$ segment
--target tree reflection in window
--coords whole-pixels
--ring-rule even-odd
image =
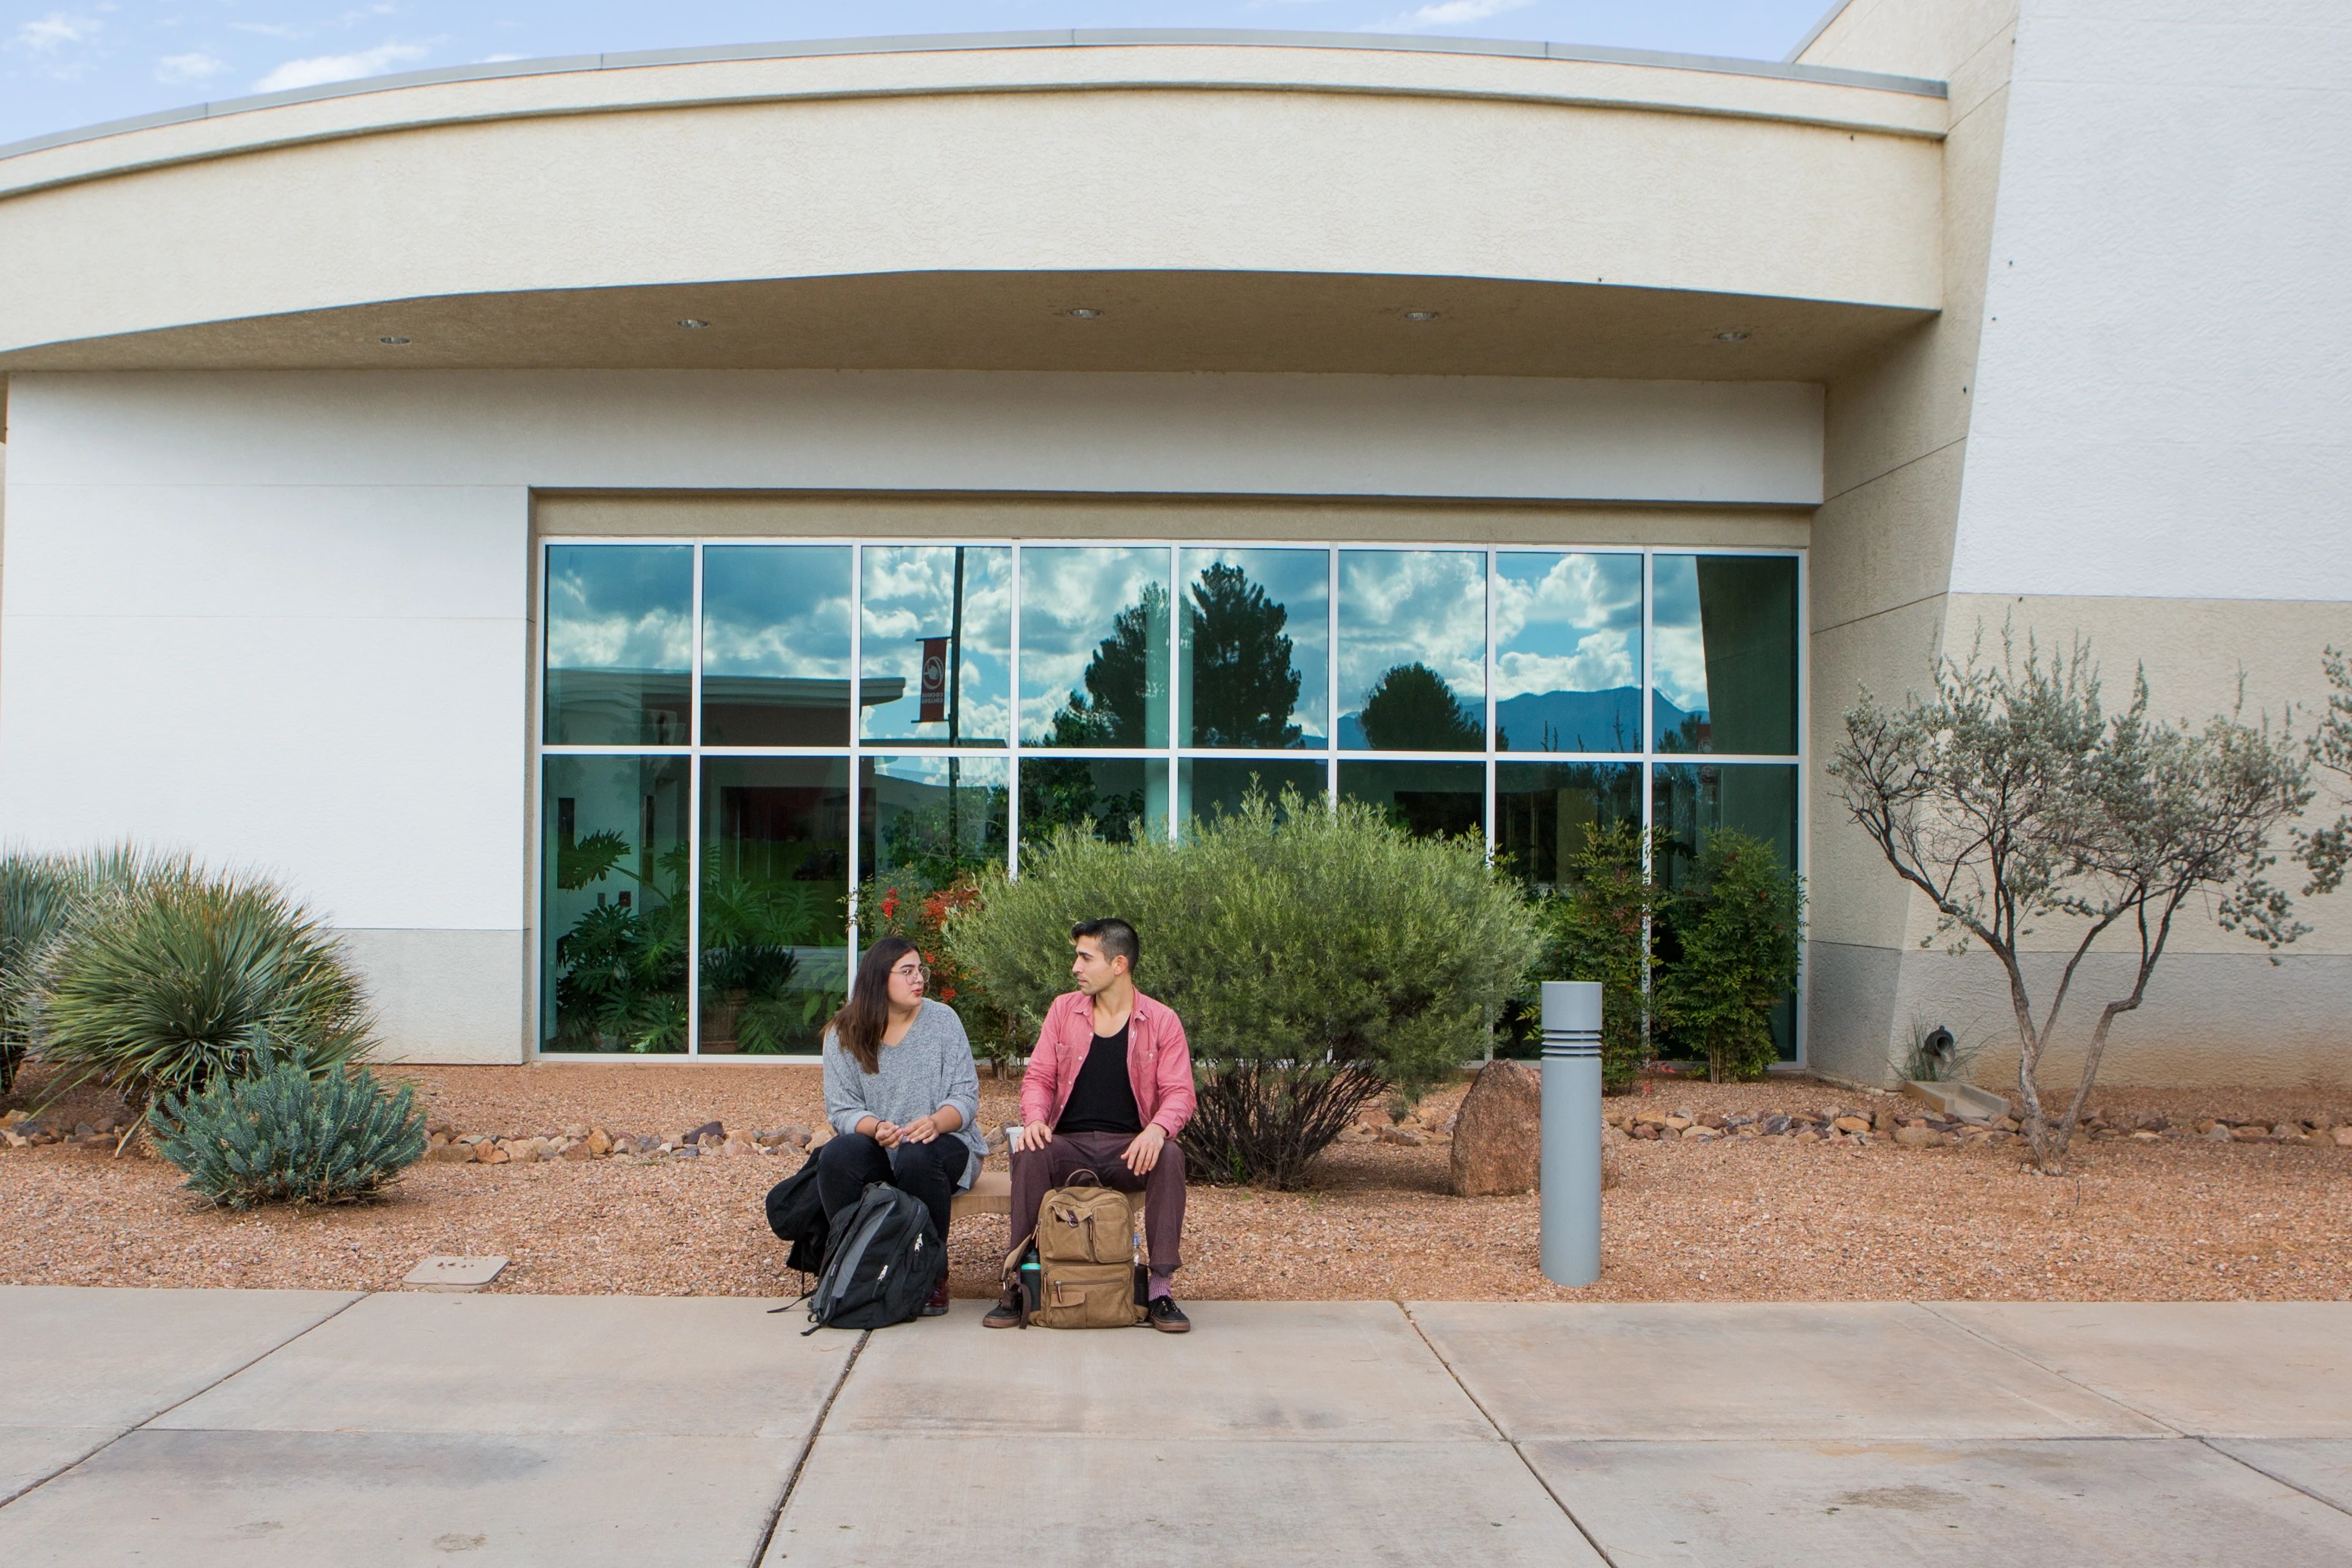
[[[1483,716],[1474,716],[1465,707],[1444,677],[1425,664],[1418,662],[1392,667],[1367,692],[1359,721],[1369,749],[1396,751],[1481,749],[1484,742]]]
[[[1294,642],[1285,632],[1289,612],[1285,604],[1269,600],[1265,590],[1240,565],[1217,561],[1203,568],[1187,592],[1182,632],[1187,652],[1185,700],[1191,717],[1189,744],[1205,748],[1289,749],[1302,745],[1302,726],[1291,721],[1299,699],[1303,678],[1293,664]]]

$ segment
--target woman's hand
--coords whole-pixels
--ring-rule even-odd
[[[926,1115],[908,1124],[898,1130],[904,1140],[919,1145],[929,1144],[940,1135],[940,1129],[938,1125],[936,1115]]]
[[[871,1115],[861,1120],[854,1130],[874,1139],[878,1145],[887,1150],[896,1147],[904,1134],[904,1130],[896,1124]]]

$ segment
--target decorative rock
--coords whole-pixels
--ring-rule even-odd
[[[1514,1061],[1497,1060],[1487,1063],[1476,1075],[1458,1113],[1452,1146],[1450,1174],[1453,1192],[1463,1197],[1524,1193],[1537,1186],[1540,1155],[1540,1077],[1536,1071]]]
[[[445,1143],[428,1148],[425,1158],[434,1163],[451,1163],[470,1162],[478,1158],[473,1145]]]
[[[567,1161],[586,1161],[595,1157],[595,1152],[589,1138],[584,1137],[567,1142],[560,1152],[559,1158]]]
[[[1784,1135],[1790,1130],[1791,1119],[1786,1114],[1776,1113],[1764,1117],[1759,1125],[1761,1135],[1771,1136]]]
[[[2352,1148],[2352,1124],[2335,1127],[2331,1134],[2333,1142],[2336,1147]]]
[[[2230,1134],[2234,1141],[2268,1141],[2272,1134],[2268,1128],[2260,1125],[2238,1126]]]
[[[2227,1124],[2216,1122],[2207,1126],[2200,1135],[2209,1141],[2221,1142],[2231,1141],[2233,1132]]]
[[[1378,1135],[1380,1141],[1410,1146],[1422,1146],[1427,1140],[1426,1135],[1421,1128],[1399,1125],[1382,1130]]]
[[[1851,1134],[1865,1133],[1871,1129],[1869,1121],[1858,1115],[1846,1114],[1836,1117],[1832,1124],[1837,1130]]]
[[[1665,1128],[1677,1134],[1683,1133],[1694,1124],[1692,1118],[1680,1113],[1666,1117],[1664,1124]]]
[[[476,1162],[487,1164],[507,1163],[512,1158],[506,1150],[492,1143],[485,1142],[474,1146]]]
[[[1659,1139],[1664,1130],[1661,1124],[1646,1122],[1636,1124],[1632,1135],[1636,1139],[1654,1141]]]
[[[686,1141],[698,1141],[705,1137],[723,1139],[726,1135],[726,1130],[721,1122],[714,1120],[700,1125],[685,1134]]]
[[[585,1149],[589,1157],[599,1158],[608,1155],[614,1148],[614,1140],[601,1128],[594,1128],[580,1146]]]
[[[1893,1140],[1897,1145],[1911,1148],[1940,1146],[1944,1142],[1944,1136],[1924,1124],[1911,1124],[1896,1127],[1892,1134]]]

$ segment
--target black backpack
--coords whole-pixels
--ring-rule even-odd
[[[924,1203],[896,1186],[878,1182],[867,1186],[857,1205],[844,1216],[834,1232],[822,1273],[809,1304],[810,1333],[820,1327],[874,1330],[917,1318],[945,1267],[945,1252]]]
[[[818,1159],[812,1152],[798,1171],[772,1188],[765,1198],[766,1218],[777,1238],[790,1244],[786,1265],[806,1276],[819,1272],[829,1239],[829,1223],[817,1188]]]

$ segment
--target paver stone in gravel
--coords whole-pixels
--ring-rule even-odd
[[[1510,1437],[1670,1439],[1716,1437],[1879,1439],[1934,1436],[1963,1438],[2160,1435],[2163,1427],[1990,1345],[1976,1350],[1950,1324],[1909,1303],[1591,1303],[1412,1302],[1409,1309],[1440,1354]]]
[[[449,1434],[146,1430],[132,1433],[79,1467],[0,1510],[0,1560],[14,1568],[152,1563],[180,1568],[386,1568],[455,1560],[472,1568],[639,1568],[647,1563],[750,1563],[799,1451],[798,1442],[733,1437],[475,1436]]]
[[[1584,1442],[1549,1440],[1521,1445],[1528,1462],[1601,1550],[1621,1564],[1805,1564],[1807,1568],[1883,1568],[1889,1563],[1960,1568],[2039,1560],[2150,1568],[2352,1561],[2352,1518],[2191,1440],[2092,1439],[2008,1442]]]
[[[66,1287],[0,1287],[0,1315],[8,1348],[5,1373],[0,1373],[0,1423],[11,1427],[104,1427],[124,1431],[212,1385],[344,1309],[359,1298],[348,1292],[194,1290],[92,1290]]]
[[[2352,1301],[2142,1302],[1967,1302],[1937,1304],[1936,1312],[1983,1337],[2183,1431],[2198,1435],[2272,1437],[2352,1437]]]
[[[268,1430],[506,1433],[618,1433],[793,1437],[807,1432],[838,1379],[856,1337],[843,1333],[802,1338],[789,1315],[768,1315],[771,1301],[751,1298],[556,1297],[399,1292],[372,1296],[325,1326],[162,1419],[163,1427]]]
[[[1493,1440],[1495,1432],[1392,1302],[1185,1302],[1195,1332],[1176,1337],[1142,1328],[1097,1331],[982,1330],[978,1320],[990,1303],[960,1300],[947,1316],[875,1332],[826,1420],[826,1434],[1064,1434],[1248,1437],[1311,1437]]]
[[[887,1565],[960,1559],[1022,1563],[1147,1563],[1157,1568],[1232,1568],[1235,1564],[1462,1563],[1488,1568],[1598,1568],[1601,1561],[1507,1445],[1491,1441],[1271,1441],[1087,1437],[1022,1437],[980,1444],[952,1436],[834,1436],[830,1421],[801,1475],[764,1559],[765,1568],[849,1563]],[[883,1478],[921,1478],[934,1506],[893,1508],[876,1504]],[[1111,1333],[1027,1332],[1062,1339],[1113,1337]]]

